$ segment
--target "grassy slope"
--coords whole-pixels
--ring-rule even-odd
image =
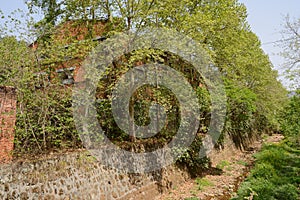
[[[251,171],[250,175],[241,186],[238,191],[238,196],[232,199],[237,200],[251,199],[256,200],[296,200],[300,199],[299,193],[300,183],[300,147],[296,145],[288,140],[285,140],[279,144],[275,144],[265,145],[259,153],[255,154],[256,162],[255,167]]]

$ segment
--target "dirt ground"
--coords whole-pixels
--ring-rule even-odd
[[[157,200],[194,200],[198,199],[203,200],[227,200],[234,196],[240,184],[248,175],[250,170],[254,163],[254,159],[252,155],[256,152],[259,151],[263,143],[277,143],[284,139],[282,135],[274,134],[271,136],[269,136],[264,139],[254,142],[248,149],[243,151],[230,149],[228,150],[220,156],[212,160],[212,166],[214,170],[210,174],[203,177],[189,180],[181,185],[180,187],[174,188],[170,191],[160,196]]]

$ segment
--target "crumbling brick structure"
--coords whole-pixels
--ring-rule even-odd
[[[12,87],[0,86],[0,163],[4,163],[9,162],[12,160],[12,153],[13,147],[14,133],[16,118],[16,89]]]

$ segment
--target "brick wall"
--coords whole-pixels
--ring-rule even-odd
[[[12,87],[0,86],[0,163],[3,163],[11,161],[12,157],[11,153],[13,149],[14,131],[15,124],[16,118],[16,92],[15,88]]]

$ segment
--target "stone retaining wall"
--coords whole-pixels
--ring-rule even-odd
[[[57,156],[53,156],[49,159],[26,162],[17,162],[0,166],[0,199],[39,199],[52,200],[61,199],[65,200],[70,199],[78,199],[87,200],[91,199],[102,200],[109,200],[116,199],[121,200],[126,199],[153,200],[159,193],[178,185],[188,178],[188,174],[172,166],[156,172],[144,174],[143,175],[119,173],[102,165],[85,151],[82,152],[73,153]]]

